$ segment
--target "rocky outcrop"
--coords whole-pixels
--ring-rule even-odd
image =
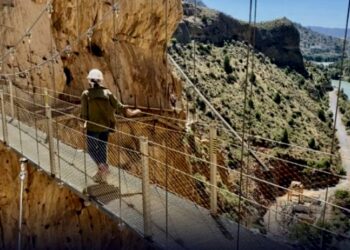
[[[181,97],[181,84],[173,75],[167,64],[166,51],[166,46],[182,17],[182,8],[180,0],[155,1],[152,5],[149,0],[123,0],[115,1],[109,0],[103,1],[93,0],[91,1],[53,1],[54,9],[52,16],[52,29],[50,29],[50,21],[46,13],[33,29],[31,43],[31,56],[28,56],[29,47],[26,40],[19,46],[13,64],[6,60],[3,71],[6,73],[25,69],[37,65],[51,57],[51,48],[61,52],[66,48],[71,48],[69,53],[64,53],[53,63],[55,71],[54,78],[51,82],[52,70],[49,64],[39,70],[32,71],[30,76],[17,79],[17,84],[23,87],[32,86],[47,86],[63,92],[79,95],[88,85],[86,78],[88,72],[92,67],[100,68],[105,74],[105,83],[125,104],[167,108],[170,106],[170,95]],[[15,1],[15,7],[6,7],[0,17],[0,32],[5,48],[10,48],[45,6],[46,0],[36,0],[32,1]],[[87,30],[94,26],[90,43],[87,37]],[[115,14],[111,11],[114,2],[118,4],[119,11]]]
[[[148,249],[151,247],[134,232],[129,230],[125,227],[121,229],[118,227],[118,223],[101,212],[93,206],[85,206],[83,200],[78,197],[66,188],[60,186],[45,174],[36,170],[29,166],[27,178],[25,182],[25,189],[23,203],[23,249]],[[19,173],[19,159],[17,155],[1,144],[0,145],[0,248],[5,250],[16,249],[17,245],[17,241],[19,212],[19,192],[20,188],[18,175]]]
[[[185,3],[197,4],[197,6],[203,7],[207,7],[206,6],[203,1],[199,0],[183,0],[184,4]]]
[[[166,47],[182,16],[181,0],[164,0],[152,2],[148,0],[65,1],[53,0],[54,13],[50,16],[45,12],[32,30],[30,40],[26,37],[18,44],[13,59],[10,55],[4,59],[0,74],[18,72],[32,68],[29,74],[21,74],[16,77],[8,77],[17,87],[30,91],[38,87],[45,87],[70,94],[79,95],[87,86],[86,75],[91,68],[100,68],[105,74],[105,83],[125,104],[167,108],[171,106],[169,99],[170,95],[180,97],[182,92],[180,81],[174,77],[167,62]],[[93,207],[85,207],[83,201],[65,188],[60,188],[45,175],[30,168],[24,200],[24,244],[27,249],[141,249],[148,247],[133,232],[119,229],[116,223]],[[12,249],[16,247],[18,216],[19,185],[18,178],[19,169],[17,156],[6,148],[0,147],[0,249]],[[14,1],[14,5],[0,6],[0,55],[10,50],[45,7],[47,0],[33,0],[31,1]],[[93,26],[94,28],[90,42],[86,35],[86,31]],[[111,11],[114,2],[118,3],[118,14]],[[53,62],[49,60],[58,51],[62,53]],[[33,68],[47,61],[43,67]],[[63,53],[63,49],[70,49]]]
[[[218,46],[222,46],[227,42],[234,40],[252,43],[250,36],[250,29],[248,23],[242,22],[222,13],[203,7],[194,8],[193,4],[184,3],[184,19],[183,24],[179,26],[175,34],[177,40],[184,43],[188,43],[192,39],[202,42],[208,43],[212,43]],[[256,37],[255,44],[255,48],[270,58],[277,65],[283,67],[289,67],[306,76],[307,74],[304,66],[303,59],[299,46],[300,40],[300,36],[298,30],[294,27],[293,23],[286,19],[281,19],[270,22],[260,24],[254,28]]]
[[[270,22],[264,23],[259,25],[256,32],[256,49],[262,52],[266,55],[271,58],[273,62],[282,67],[288,67],[300,73],[305,76],[309,75],[308,74],[304,66],[303,57],[300,48],[300,36],[299,32],[292,22],[285,18],[281,19]]]

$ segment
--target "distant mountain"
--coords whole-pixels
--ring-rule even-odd
[[[344,38],[345,30],[346,29],[340,28],[331,28],[315,26],[309,26],[310,29],[321,34],[338,38]],[[348,31],[350,31],[349,29]]]
[[[197,6],[200,7],[206,7],[206,5],[202,2],[204,1],[198,0],[183,0],[184,3],[194,4],[197,3]]]
[[[331,62],[338,61],[341,57],[342,50],[343,44],[343,40],[339,38],[328,35],[315,31],[310,28],[304,27],[300,24],[294,23],[300,34],[300,46],[304,59],[313,61],[324,62]],[[348,49],[347,54],[350,55],[349,51]]]
[[[231,41],[250,42],[249,32],[250,28],[248,23],[241,21],[223,13],[209,8],[199,7],[195,10],[192,4],[183,1],[183,7],[184,11],[183,20],[179,25],[174,37],[180,42],[185,44],[190,43],[193,39],[197,41],[222,47],[226,43]],[[299,45],[300,38],[299,33],[291,21],[285,18],[258,24],[255,28],[256,41],[255,46],[256,50],[266,55],[277,65],[281,67],[287,67],[300,73],[305,76],[307,75]]]

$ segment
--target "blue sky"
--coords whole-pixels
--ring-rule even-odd
[[[274,19],[285,16],[293,21],[303,24],[305,26],[319,26],[335,28],[345,28],[346,15],[348,0],[258,0],[257,17],[258,21],[265,21]],[[250,0],[202,0],[207,6],[221,11],[241,20],[248,20],[249,16],[249,6]]]

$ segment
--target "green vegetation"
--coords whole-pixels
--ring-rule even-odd
[[[233,67],[231,65],[229,57],[226,55],[224,59],[224,69],[227,75],[228,74],[229,74],[233,73]]]
[[[326,115],[324,110],[323,109],[319,109],[321,110],[318,110],[318,115],[319,119],[323,122],[326,122]]]
[[[343,209],[338,208],[334,207],[331,219],[329,221],[334,231],[339,233],[342,234],[349,234],[350,232],[350,213]],[[336,191],[334,197],[334,203],[340,207],[342,207],[346,209],[350,209],[350,191],[341,189]]]
[[[299,24],[295,24],[300,34],[300,45],[301,49],[304,59],[309,61],[324,62],[334,62],[338,61],[341,57],[342,52],[343,40],[339,38],[336,38],[315,32],[308,28],[303,27]],[[348,55],[350,51],[348,49],[347,53]]]
[[[296,241],[306,249],[321,249],[321,242],[323,242],[323,246],[327,249],[332,245],[333,239],[333,235],[326,232],[322,231],[316,227],[328,229],[327,228],[331,227],[326,223],[324,224],[318,222],[316,226],[301,222],[294,224],[289,228],[289,238]]]
[[[254,72],[249,71],[248,85],[249,93],[247,104],[249,112],[245,115],[250,118],[251,133],[265,138],[299,145],[317,150],[327,151],[331,141],[332,129],[330,125],[332,120],[327,114],[328,100],[327,90],[331,89],[330,82],[322,68],[307,64],[307,68],[313,77],[306,78],[292,70],[281,69],[272,64],[270,59],[265,57],[262,53],[254,54],[255,68]],[[211,44],[198,43],[196,47],[196,76],[193,76],[193,64],[189,63],[193,52],[192,46],[177,43],[170,48],[169,52],[189,76],[197,81],[196,85],[222,116],[234,129],[241,132],[244,109],[244,87],[246,79],[246,57],[247,49],[244,43],[233,41],[220,48]],[[253,146],[258,145],[270,151],[264,153],[279,154],[293,160],[300,160],[307,158],[312,160],[310,165],[326,168],[328,164],[320,162],[316,155],[304,150],[298,150],[293,147],[287,147],[259,139],[252,138]],[[213,115],[193,94],[186,92],[186,100],[196,100],[195,107],[200,119],[209,123]],[[210,53],[202,55],[201,51],[210,46]],[[225,162],[229,164],[228,157]]]
[[[335,237],[335,235],[319,229],[312,225],[303,222],[299,222],[290,226],[289,236],[291,239],[296,241],[301,244],[308,249],[318,249],[322,246],[319,244],[323,241],[325,249],[338,249],[338,245],[339,241],[345,240],[341,237]],[[324,224],[320,221],[315,225],[317,226],[333,232],[339,235],[348,235],[350,232],[350,220],[349,213],[342,209],[335,207],[329,207],[332,211],[331,215],[328,216]],[[347,190],[337,190],[332,198],[332,203],[340,207],[343,207],[349,209],[350,207],[350,192]]]
[[[350,102],[347,95],[341,89],[340,96],[339,109],[341,114],[343,115],[342,120],[345,126],[348,133],[349,135],[350,133]]]
[[[341,65],[341,61],[339,60],[334,63],[335,64],[330,65],[327,71],[330,78],[335,80],[339,80],[341,75],[340,73]],[[344,69],[342,77],[342,79],[346,81],[350,81],[350,59],[346,59],[343,65]]]
[[[280,139],[280,141],[286,144],[289,144],[290,143],[289,138],[288,132],[287,129],[284,129],[282,135]]]
[[[315,139],[313,138],[311,138],[308,143],[309,148],[316,150],[320,149],[319,148],[319,146],[317,144]]]
[[[274,97],[274,99],[273,99],[276,104],[280,104],[281,102],[281,97],[279,93],[276,93]]]

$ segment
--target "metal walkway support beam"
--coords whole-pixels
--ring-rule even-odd
[[[54,177],[56,176],[55,155],[54,141],[53,134],[53,128],[52,113],[52,109],[48,102],[48,94],[46,89],[45,92],[45,107],[47,122],[48,132],[47,137],[48,135],[49,154],[50,162],[50,168],[51,176]]]
[[[210,124],[210,135],[209,133],[210,143],[209,149],[210,157],[210,185],[211,183],[210,190],[210,211],[213,216],[217,215],[217,145],[217,141],[216,143],[217,137],[217,126],[215,123],[211,123],[213,124]]]
[[[9,145],[8,131],[7,126],[6,115],[5,111],[5,107],[4,103],[5,103],[4,99],[4,95],[3,90],[0,90],[1,112],[2,121],[3,139],[5,144],[8,145]]]
[[[24,188],[24,184],[27,174],[27,166],[28,160],[25,158],[21,158],[20,161],[20,172],[19,176],[20,182],[20,193],[19,204],[19,208],[18,233],[18,244],[17,249],[20,250],[22,249],[22,234],[23,214],[23,198]]]
[[[145,137],[141,137],[140,140],[140,148],[142,160],[142,194],[143,210],[144,232],[144,236],[147,238],[151,238],[152,236],[151,219],[150,186],[149,167],[149,158],[148,139]]]
[[[13,84],[11,80],[9,82],[9,90],[10,100],[10,104],[11,118],[14,119],[15,117],[14,107],[13,88]]]

